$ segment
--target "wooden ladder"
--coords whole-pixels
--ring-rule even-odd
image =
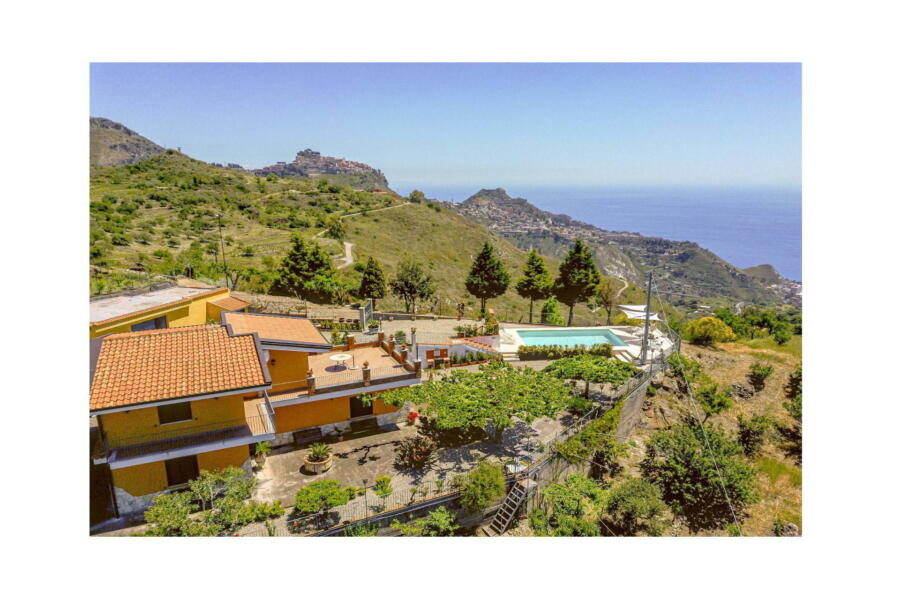
[[[524,478],[514,482],[502,505],[488,526],[483,530],[490,536],[502,535],[507,529],[519,508],[523,502],[537,485],[532,479]]]

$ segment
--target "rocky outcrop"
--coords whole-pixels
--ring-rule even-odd
[[[131,164],[145,160],[164,152],[165,148],[140,135],[122,124],[105,118],[97,117],[90,117],[90,164],[94,166],[117,166]]]

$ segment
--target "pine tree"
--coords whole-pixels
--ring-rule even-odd
[[[386,285],[384,275],[380,265],[373,257],[369,257],[363,273],[359,289],[359,296],[362,298],[370,298],[373,300],[372,305],[374,310],[376,300],[384,298],[386,294]]]
[[[553,283],[543,257],[533,248],[527,256],[523,277],[517,281],[515,285],[516,291],[520,296],[529,300],[529,323],[533,323],[533,301],[547,299],[550,295]]]
[[[506,291],[509,285],[510,278],[501,261],[494,255],[493,248],[490,243],[486,242],[474,261],[468,276],[465,282],[466,288],[472,295],[481,300],[481,315],[484,316],[486,312],[486,300],[500,296]]]
[[[335,298],[339,298],[344,294],[340,284],[336,278],[336,274],[328,254],[315,242],[305,242],[299,235],[293,235],[292,246],[282,261],[273,289],[277,293],[288,293],[299,299],[319,303],[331,303]]]
[[[591,250],[587,247],[581,239],[576,239],[575,243],[566,256],[560,267],[560,272],[554,284],[554,296],[569,307],[568,326],[572,325],[574,306],[579,302],[585,301],[590,297],[600,280],[600,275],[594,262]]]

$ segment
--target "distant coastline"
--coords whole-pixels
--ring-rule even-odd
[[[679,241],[693,241],[741,268],[771,263],[785,278],[802,281],[801,234],[801,192],[799,188],[772,186],[550,186],[503,185],[511,195],[523,197],[542,210],[564,214],[610,231],[627,231]],[[403,182],[394,186],[400,194],[407,194],[413,189],[422,189],[429,198],[460,202],[479,190],[479,186],[411,184]]]

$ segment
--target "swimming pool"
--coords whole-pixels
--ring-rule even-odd
[[[561,328],[559,329],[518,329],[514,330],[524,345],[536,346],[555,345],[566,347],[571,347],[580,345],[589,346],[600,344],[610,344],[614,346],[626,346],[625,342],[609,329],[589,328]]]

